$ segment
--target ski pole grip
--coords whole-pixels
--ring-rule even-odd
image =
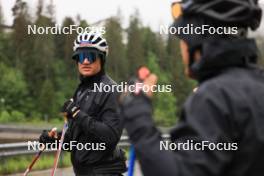
[[[48,132],[49,137],[55,137],[57,129],[55,126],[53,129],[52,127],[52,130]]]

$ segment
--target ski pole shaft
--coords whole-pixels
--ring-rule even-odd
[[[128,175],[129,176],[133,176],[134,172],[135,160],[136,158],[134,146],[133,145],[130,147],[129,160]]]
[[[64,117],[65,121],[63,128],[61,137],[58,150],[57,150],[54,162],[53,168],[51,174],[51,176],[54,176],[58,165],[58,163],[60,156],[63,143],[64,139],[65,133],[68,127],[67,123],[67,119],[68,118]]]
[[[32,169],[37,160],[39,159],[42,153],[45,149],[45,147],[46,149],[45,144],[40,150],[34,157],[31,163],[26,170],[23,175],[23,176],[27,176],[27,175]],[[58,128],[54,128],[47,134],[51,137],[54,136],[57,129]]]
[[[35,156],[33,160],[23,175],[23,176],[27,176],[27,175],[32,169],[32,168],[36,162],[39,158],[41,154],[45,149],[45,147],[43,147]]]

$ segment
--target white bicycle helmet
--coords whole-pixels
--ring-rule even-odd
[[[93,31],[92,31],[88,33],[87,32],[79,34],[74,42],[73,52],[74,51],[75,51],[79,48],[93,48],[97,49],[102,52],[105,53],[106,57],[108,54],[108,45],[105,38],[103,38],[101,34]]]

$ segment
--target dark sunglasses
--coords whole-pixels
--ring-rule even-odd
[[[102,54],[95,50],[79,50],[81,51],[77,51],[75,54],[74,52],[73,59],[77,61],[81,64],[83,64],[85,59],[89,59],[88,60],[90,64],[96,61],[97,58],[101,58],[103,57]]]

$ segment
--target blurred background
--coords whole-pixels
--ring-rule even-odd
[[[173,92],[156,94],[154,99],[155,113],[155,122],[166,132],[168,128],[176,123],[180,108],[186,97],[197,84],[184,76],[182,63],[178,45],[178,41],[174,36],[162,35],[159,32],[160,25],[170,25],[172,21],[170,10],[171,0],[158,0],[154,1],[146,0],[114,0],[110,1],[104,0],[91,1],[83,0],[66,1],[56,0],[0,0],[0,144],[6,143],[21,142],[37,138],[41,130],[56,126],[61,128],[63,121],[59,113],[59,109],[64,102],[71,97],[79,81],[75,63],[71,60],[73,41],[77,34],[67,35],[63,34],[51,35],[27,35],[27,25],[50,26],[57,24],[63,26],[69,26],[75,24],[82,27],[91,26],[105,26],[106,32],[105,36],[108,42],[110,51],[106,63],[107,73],[117,82],[126,81],[139,65],[146,65],[159,76],[159,84],[172,84]],[[1,153],[6,148],[0,148],[0,175],[24,171],[31,158],[27,156],[14,154],[9,157],[4,157]],[[256,37],[260,52],[259,64],[264,65],[264,23],[255,33],[250,33],[251,37]],[[35,169],[48,169],[53,161],[52,157],[46,156]],[[62,166],[70,166],[69,157],[66,153]],[[264,7],[264,0],[259,3]]]

